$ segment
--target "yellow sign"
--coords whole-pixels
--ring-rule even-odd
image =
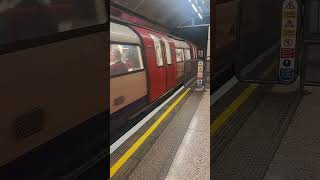
[[[296,30],[294,29],[283,29],[282,32],[282,36],[287,36],[294,35],[295,37],[296,33]]]
[[[297,14],[296,16],[296,11],[292,11],[291,9],[290,11],[286,10],[288,11],[283,11],[283,16],[281,17],[288,18],[296,18]]]

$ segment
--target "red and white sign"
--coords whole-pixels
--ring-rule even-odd
[[[287,58],[285,59],[290,58],[294,58],[295,56],[295,49],[293,48],[281,48],[281,58]]]

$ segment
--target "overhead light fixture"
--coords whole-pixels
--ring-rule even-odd
[[[202,18],[202,17],[200,13],[198,13],[198,15],[200,18],[201,20]]]
[[[198,13],[198,12],[194,4],[192,4],[192,6],[196,13]]]
[[[191,3],[191,0],[188,1]]]

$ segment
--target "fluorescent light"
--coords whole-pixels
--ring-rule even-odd
[[[193,3],[192,5],[193,9],[197,12],[196,13],[198,12],[195,6],[194,5]]]
[[[188,1],[191,3],[191,0]]]
[[[198,15],[200,18],[201,20],[202,18],[202,17],[200,13],[198,13]]]

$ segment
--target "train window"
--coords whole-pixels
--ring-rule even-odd
[[[166,39],[164,38],[161,39],[163,40],[165,44],[166,54],[167,64],[172,64],[171,54],[170,45]]]
[[[184,49],[185,60],[186,59],[187,60],[191,59],[191,56],[190,49]]]
[[[183,49],[176,49],[176,58],[177,62],[185,61],[184,60],[184,56]]]
[[[14,42],[20,40],[38,37],[75,29],[83,27],[106,23],[107,19],[105,5],[105,0],[0,0],[0,44],[5,44]]]
[[[117,75],[140,70],[144,68],[141,54],[141,50],[139,46],[129,45],[111,44],[110,51],[110,76]]]
[[[197,52],[197,48],[195,46],[194,50],[195,58],[198,58]]]
[[[203,57],[203,50],[198,50],[198,55],[199,57]]]
[[[167,55],[165,45],[163,41],[160,41],[161,47],[162,55],[164,62],[167,62],[167,58],[166,53]]]
[[[161,46],[161,44],[159,38],[154,35],[150,34],[150,36],[153,40],[155,49],[157,64],[159,66],[163,66],[164,63],[163,60]]]
[[[195,58],[198,58],[197,49],[195,46],[195,52],[194,50]]]
[[[194,46],[191,46],[192,50],[192,58],[195,59],[196,57],[194,54]]]

